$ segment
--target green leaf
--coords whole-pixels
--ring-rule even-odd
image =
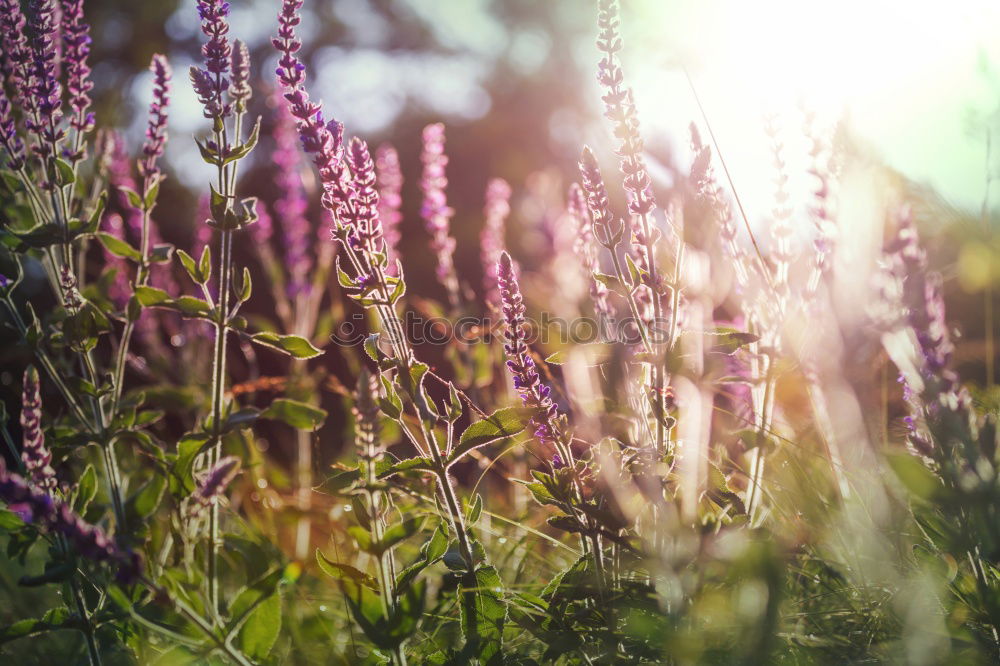
[[[155,471],[153,475],[128,501],[128,507],[129,513],[141,519],[145,519],[154,513],[159,505],[167,484],[167,477]]]
[[[943,488],[939,479],[913,455],[907,453],[887,454],[887,462],[904,487],[914,496],[923,500],[929,500]]]
[[[182,249],[177,249],[175,253],[183,267],[191,279],[196,283],[200,283],[200,274],[194,258]]]
[[[262,332],[253,335],[251,338],[253,342],[276,349],[298,359],[307,359],[322,355],[322,351],[314,347],[309,341],[302,337],[294,335],[283,335],[267,332]]]
[[[112,254],[119,257],[129,259],[136,262],[140,261],[142,256],[139,250],[133,247],[125,241],[107,232],[98,232],[96,235],[104,247]]]
[[[207,283],[210,279],[211,275],[211,252],[210,247],[207,243],[203,248],[198,267],[200,278],[200,283],[203,284]]]
[[[56,158],[54,161],[58,178],[58,184],[62,186],[71,184],[76,181],[76,176],[71,165],[61,158]]]
[[[117,185],[116,187],[121,193],[125,194],[130,205],[135,208],[141,210],[143,206],[143,200],[137,192],[127,186],[121,185]]]
[[[428,457],[413,457],[398,462],[379,472],[378,477],[382,479],[404,471],[421,470],[434,471],[434,462]]]
[[[468,512],[467,521],[469,525],[475,525],[481,516],[483,509],[483,500],[481,494],[477,493],[472,505]]]
[[[212,307],[204,300],[191,296],[180,296],[169,303],[168,307],[181,313],[182,316],[189,318],[200,318],[211,319]]]
[[[720,327],[704,333],[712,338],[712,352],[720,353],[731,355],[743,347],[758,341],[759,337],[750,333],[727,327]]]
[[[271,595],[257,605],[241,627],[238,638],[238,645],[245,656],[252,660],[261,660],[267,657],[274,645],[280,633],[282,621],[281,595],[276,593]]]
[[[326,411],[303,402],[285,398],[275,399],[260,415],[261,418],[281,421],[295,428],[303,430],[314,430],[320,427],[328,416]]]
[[[334,562],[326,557],[321,550],[317,549],[316,554],[317,563],[320,569],[329,576],[337,580],[342,580],[349,579],[374,590],[378,590],[378,583],[373,577],[365,573],[350,565]]]
[[[166,304],[172,301],[171,296],[165,291],[158,288],[146,286],[140,286],[135,289],[135,296],[139,303],[144,306],[154,306]]]
[[[420,531],[425,521],[425,517],[411,517],[387,527],[379,541],[372,544],[374,550],[379,554],[386,552],[397,545],[405,539]]]
[[[495,568],[491,566],[478,568],[474,575],[475,587],[470,590],[462,589],[466,597],[461,604],[462,608],[461,619],[463,633],[468,639],[462,655],[467,658],[476,657],[482,665],[489,663],[492,658],[502,654],[502,636],[507,617],[507,605],[504,598],[501,580]]]
[[[195,458],[211,440],[209,433],[188,433],[181,438],[177,445],[177,453],[170,477],[170,490],[173,495],[183,497],[193,491],[195,487],[192,470]]]
[[[73,508],[77,513],[82,515],[96,495],[98,488],[98,483],[96,471],[93,465],[88,464],[81,475],[74,491],[72,504]]]
[[[146,193],[145,198],[143,202],[143,206],[146,211],[152,210],[157,200],[161,181],[157,179]]]
[[[474,423],[467,427],[462,434],[458,443],[448,457],[447,465],[454,464],[465,454],[474,449],[496,441],[516,435],[524,430],[526,420],[530,418],[532,411],[521,407],[511,407],[498,410],[485,419]]]
[[[239,302],[246,302],[250,298],[252,291],[252,282],[249,270],[246,266],[243,269],[242,280],[238,297]]]

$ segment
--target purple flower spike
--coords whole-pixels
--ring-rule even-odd
[[[609,300],[609,290],[605,285],[593,277],[600,269],[598,254],[593,231],[593,223],[587,206],[586,197],[583,190],[579,184],[573,183],[570,187],[567,200],[567,211],[572,219],[577,223],[577,233],[574,242],[574,250],[578,257],[585,272],[589,286],[590,294],[596,313],[600,316],[609,317],[614,313]]]
[[[232,76],[232,81],[229,91],[231,96],[236,103],[238,107],[245,108],[246,103],[252,95],[252,90],[249,83],[250,77],[250,56],[248,46],[241,40],[234,40],[231,60]]]
[[[506,327],[504,333],[506,341],[504,348],[507,358],[506,365],[512,376],[514,385],[525,406],[537,411],[530,421],[535,430],[535,435],[542,443],[552,444],[565,438],[559,420],[559,412],[550,395],[550,388],[541,382],[534,362],[529,353],[526,338],[523,300],[511,258],[507,252],[501,252],[497,272],[501,307]]]
[[[402,201],[401,193],[403,182],[403,177],[396,148],[389,144],[381,144],[376,152],[376,171],[379,190],[379,216],[383,226],[383,235],[390,261],[389,271],[394,274],[397,255],[397,245],[400,238],[399,225],[402,219],[401,209]]]
[[[290,272],[288,295],[292,298],[308,293],[311,283],[309,279],[313,265],[312,255],[308,252],[310,245],[310,224],[307,217],[308,204],[299,164],[298,136],[295,125],[295,118],[292,114],[288,103],[281,95],[276,95],[277,116],[273,133],[275,148],[271,156],[275,168],[276,182],[280,195],[273,207],[282,236],[282,241],[285,252],[285,262]]]
[[[36,113],[31,117],[25,119],[25,125],[37,140],[34,150],[42,160],[59,155],[59,146],[65,137],[65,130],[62,126],[62,87],[59,82],[57,73],[58,59],[58,27],[55,14],[57,5],[51,0],[35,0],[32,5],[31,31],[33,35],[31,46],[32,59],[30,88],[34,101]],[[42,184],[45,189],[52,189],[56,184],[47,182]]]
[[[25,152],[24,145],[17,132],[16,123],[14,118],[12,105],[5,91],[0,86],[0,143],[6,154],[5,166],[14,171],[20,171],[25,165]]]
[[[215,465],[202,475],[196,488],[191,497],[192,501],[191,510],[193,515],[199,515],[201,511],[218,502],[222,496],[226,488],[239,472],[240,462],[236,456],[229,456],[219,460]]]
[[[87,61],[90,51],[91,38],[89,34],[89,25],[84,21],[83,0],[61,0],[64,59],[69,100],[69,105],[75,112],[70,124],[80,134],[84,134],[92,130],[94,125],[94,116],[88,110],[91,104],[89,93],[94,84],[88,79],[91,71]],[[76,157],[82,158],[82,154]]]
[[[106,533],[98,527],[85,522],[71,507],[48,492],[30,483],[19,475],[9,472],[0,458],[0,500],[7,504],[9,510],[17,514],[22,520],[36,525],[51,532],[62,535],[72,546],[74,552],[95,562],[111,565],[116,568],[116,578],[123,583],[130,583],[141,575],[142,565],[141,556],[136,552],[123,548],[107,537]]]
[[[453,261],[455,241],[450,235],[450,219],[455,212],[448,206],[446,194],[447,180],[445,169],[448,159],[444,151],[445,129],[443,124],[437,123],[426,126],[423,131],[423,152],[421,157],[423,168],[421,187],[424,197],[421,213],[425,223],[425,227],[431,236],[431,247],[437,257],[437,266],[436,273],[439,280],[447,289],[453,304],[457,304],[458,284]]]
[[[603,100],[606,108],[605,115],[614,125],[614,133],[621,143],[618,151],[621,170],[624,176],[624,186],[629,195],[629,211],[636,216],[648,215],[656,205],[652,192],[651,182],[642,156],[643,144],[639,132],[639,125],[631,88],[622,88],[624,76],[616,54],[622,47],[622,42],[618,29],[618,0],[600,0],[598,22],[599,32],[597,46],[604,54],[598,66],[598,80],[606,90]]]
[[[227,21],[230,8],[229,3],[218,0],[197,0],[202,32],[208,39],[201,49],[205,65],[204,69],[191,67],[191,79],[197,95],[204,108],[204,115],[208,118],[223,118],[231,114],[231,106],[223,101],[223,94],[229,86],[228,74],[230,70],[232,51],[228,41],[229,27]]]
[[[171,82],[172,72],[169,62],[165,56],[155,53],[151,61],[150,68],[154,76],[153,96],[149,109],[149,117],[146,133],[146,139],[143,145],[143,158],[140,162],[139,170],[144,179],[151,182],[159,177],[161,173],[157,163],[158,159],[163,153],[167,137],[168,108],[170,101]]]
[[[488,183],[485,199],[485,224],[480,237],[481,261],[485,268],[484,281],[484,292],[488,303],[496,302],[499,296],[497,278],[497,268],[501,253],[506,245],[504,240],[506,220],[510,212],[511,187],[504,179],[495,178]]]
[[[296,56],[302,44],[296,38],[295,29],[301,20],[299,13],[303,0],[284,0],[278,18],[279,26],[278,37],[272,39],[272,43],[281,54],[276,72],[279,81],[285,89],[285,99],[289,102],[292,115],[297,119],[297,127],[303,150],[311,156],[318,171],[323,190],[323,206],[334,212],[338,212],[340,207],[346,204],[347,195],[341,165],[343,127],[334,120],[325,121],[322,114],[322,104],[311,102],[308,94],[304,88],[305,66]]]
[[[32,481],[39,489],[48,492],[55,490],[57,483],[55,472],[51,466],[52,454],[45,444],[44,434],[41,428],[41,404],[39,378],[35,367],[29,366],[24,375],[23,386],[22,409],[20,420],[23,431],[23,445],[21,458]]]
[[[353,184],[354,204],[353,208],[356,218],[354,222],[356,242],[371,252],[381,252],[384,248],[381,225],[378,213],[379,205],[379,196],[376,184],[375,166],[366,142],[356,137],[351,140],[347,154]]]

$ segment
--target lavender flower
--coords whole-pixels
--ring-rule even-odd
[[[541,382],[534,362],[528,351],[526,340],[523,300],[510,256],[507,252],[501,252],[497,273],[501,307],[506,327],[504,333],[506,342],[504,348],[507,358],[506,364],[513,378],[514,386],[520,395],[524,405],[537,411],[531,420],[537,438],[544,444],[554,444],[565,439],[558,410],[550,396],[550,388]]]
[[[222,457],[218,462],[202,475],[195,490],[191,495],[190,516],[196,517],[213,504],[218,502],[222,496],[226,488],[239,472],[240,460],[234,456]]]
[[[269,243],[273,234],[273,220],[268,210],[268,206],[262,202],[258,202],[257,210],[258,218],[257,222],[250,226],[249,230],[252,238],[255,245],[263,247]]]
[[[59,145],[65,137],[65,129],[61,126],[62,114],[61,86],[57,77],[57,46],[58,26],[55,19],[55,3],[51,0],[35,0],[32,5],[31,31],[33,35],[31,45],[32,59],[32,78],[30,87],[36,109],[36,115],[25,119],[25,126],[38,138],[34,150],[42,160],[59,155]],[[49,189],[55,187],[54,183],[44,182],[42,187]]]
[[[352,207],[354,215],[353,223],[355,230],[354,238],[359,248],[364,246],[370,254],[385,250],[378,210],[379,197],[376,183],[375,166],[366,143],[355,136],[351,141],[347,153],[347,159],[352,177],[354,205]]]
[[[27,37],[26,23],[20,0],[0,0],[0,33],[2,33],[3,52],[3,74],[9,89],[14,96],[13,102],[20,103],[25,115],[32,115],[34,102],[29,89],[32,77],[31,70],[32,57]]]
[[[144,179],[150,184],[159,178],[161,172],[157,163],[159,157],[162,156],[167,137],[168,108],[170,100],[172,70],[166,57],[160,54],[154,54],[151,61],[150,68],[154,75],[153,97],[149,109],[149,117],[146,133],[146,139],[143,145],[143,158],[139,164],[139,170]]]
[[[25,165],[25,152],[24,145],[18,134],[11,103],[5,91],[0,85],[0,142],[6,154],[5,166],[14,171],[20,171]]]
[[[486,189],[484,213],[485,223],[480,238],[482,264],[485,268],[484,281],[484,291],[487,302],[496,302],[499,297],[497,278],[497,268],[501,253],[505,246],[504,237],[506,219],[510,212],[510,204],[511,188],[505,180],[498,178],[490,180]]]
[[[629,210],[633,215],[644,216],[651,212],[656,204],[642,154],[643,145],[639,132],[639,126],[631,88],[622,88],[624,77],[616,55],[622,49],[622,41],[618,31],[618,0],[600,0],[598,20],[599,34],[597,41],[598,48],[604,55],[598,65],[598,81],[607,89],[602,98],[606,107],[605,116],[615,124],[614,134],[621,142],[619,151],[621,171],[624,175],[624,186],[629,195]],[[646,239],[639,238],[637,243],[644,244]]]
[[[117,580],[124,583],[131,583],[141,574],[142,562],[140,554],[122,547],[111,540],[102,529],[86,522],[67,504],[45,490],[30,483],[18,475],[8,471],[0,458],[0,501],[5,502],[10,510],[18,515],[26,522],[33,523],[50,532],[61,535],[71,544],[74,552],[96,562],[114,566]]]
[[[34,485],[45,492],[52,492],[57,486],[56,474],[51,466],[52,454],[45,444],[44,434],[41,428],[41,403],[39,379],[37,370],[30,365],[25,372],[23,382],[22,410],[20,420],[23,431],[23,444],[21,458]]]
[[[591,298],[596,314],[604,319],[612,316],[613,312],[609,299],[609,291],[607,287],[593,276],[600,270],[598,255],[598,250],[595,243],[592,220],[588,209],[585,195],[583,190],[579,184],[573,183],[570,187],[567,199],[567,211],[572,219],[576,222],[576,236],[574,242],[574,250],[577,255],[586,274]]]
[[[271,158],[276,170],[276,184],[281,194],[274,204],[274,211],[279,221],[285,253],[285,263],[291,273],[287,293],[293,299],[308,292],[311,284],[309,278],[313,265],[312,255],[308,251],[310,244],[310,225],[307,217],[308,203],[299,166],[298,139],[294,118],[286,101],[278,95],[277,101],[277,117],[273,133],[275,148]]]
[[[279,81],[285,89],[285,99],[289,102],[292,115],[297,119],[297,127],[303,150],[312,156],[313,162],[317,168],[323,190],[322,202],[325,207],[335,213],[346,203],[346,192],[341,165],[343,126],[335,120],[325,122],[322,113],[322,104],[311,102],[303,84],[305,79],[305,66],[296,56],[302,45],[296,38],[295,29],[301,20],[299,13],[303,0],[284,0],[278,18],[279,26],[278,37],[272,39],[272,43],[281,54],[276,72]]]
[[[616,225],[610,206],[609,196],[596,157],[590,148],[584,146],[579,164],[583,188],[586,194],[586,201],[591,213],[593,226],[597,232],[606,239],[619,233],[621,228],[620,222]]]
[[[934,440],[946,449],[932,452],[929,439],[918,433],[909,442],[921,455],[940,458],[950,450],[949,443],[954,439],[972,442],[972,401],[951,364],[954,347],[950,339],[946,321],[941,276],[927,270],[926,254],[920,246],[917,232],[908,207],[903,207],[898,216],[898,229],[896,237],[888,248],[895,276],[902,284],[902,303],[908,312],[907,319],[915,335],[918,349],[917,367],[922,386],[904,385],[913,411],[911,417],[924,417]]]
[[[208,39],[201,49],[206,68],[191,67],[190,76],[196,93],[204,109],[204,115],[208,118],[224,118],[230,114],[232,108],[223,101],[223,94],[229,84],[227,77],[230,69],[232,50],[228,42],[229,27],[227,21],[230,8],[229,3],[218,0],[198,0],[198,10],[201,21],[201,30]]]
[[[455,241],[450,235],[450,219],[454,212],[447,204],[446,190],[447,180],[445,169],[448,159],[444,152],[444,125],[439,123],[426,126],[423,131],[423,152],[421,158],[423,165],[421,184],[424,198],[421,213],[425,223],[425,227],[431,236],[431,247],[436,256],[437,262],[436,274],[439,280],[447,289],[452,305],[457,305],[458,291],[458,284],[453,261]]]
[[[239,110],[245,109],[246,105],[252,94],[252,90],[249,84],[250,74],[250,54],[247,46],[242,40],[234,40],[233,48],[231,57],[232,81],[229,92]]]
[[[383,235],[390,261],[390,271],[394,271],[398,243],[400,238],[399,225],[402,219],[402,215],[400,211],[402,203],[401,193],[403,182],[403,177],[396,148],[385,142],[377,148],[376,155],[376,167],[377,181],[379,188],[379,216],[383,226]]]
[[[723,249],[732,261],[738,292],[744,292],[748,289],[750,276],[748,268],[750,261],[746,251],[737,241],[738,235],[737,228],[734,222],[731,209],[724,197],[714,175],[711,163],[711,149],[702,141],[700,133],[695,124],[691,123],[690,128],[692,149],[695,155],[690,172],[690,181],[696,192],[698,198],[708,205],[719,224],[719,235],[723,245]]]
[[[91,102],[89,93],[94,84],[88,79],[91,71],[87,61],[90,50],[91,38],[89,34],[89,25],[84,21],[83,8],[83,0],[61,0],[64,56],[67,83],[66,87],[69,94],[69,106],[75,111],[70,123],[80,136],[92,130],[94,125],[94,115],[88,112]],[[83,154],[72,156],[76,159],[82,159]]]

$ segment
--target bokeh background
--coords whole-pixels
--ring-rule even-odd
[[[981,382],[993,372],[986,343],[995,282],[1000,278],[1000,244],[992,232],[995,209],[990,187],[1000,149],[994,149],[1000,103],[1000,43],[1000,7],[984,0],[947,3],[842,2],[826,8],[790,0],[747,3],[644,0],[623,1],[624,66],[635,93],[656,188],[666,193],[690,165],[688,123],[710,121],[752,225],[766,226],[773,194],[769,122],[784,141],[793,207],[804,214],[810,198],[803,122],[807,114],[864,168],[852,174],[864,198],[905,197],[914,203],[924,239],[947,281],[949,316],[961,333],[958,357],[964,378]],[[590,0],[306,0],[301,32],[312,92],[348,130],[375,145],[388,140],[399,149],[404,174],[402,255],[412,295],[440,297],[419,213],[420,129],[429,122],[444,121],[448,127],[449,180],[458,271],[472,285],[481,283],[478,245],[485,185],[494,175],[509,180],[514,192],[507,244],[528,268],[550,253],[561,193],[575,175],[580,146],[591,143],[610,169],[614,159],[596,82],[595,7]],[[193,1],[88,0],[85,7],[94,40],[92,57],[99,125],[121,127],[131,147],[140,144],[152,80],[147,68],[152,53],[167,53],[176,72],[163,194],[155,219],[165,240],[185,249],[198,246],[199,201],[212,175],[189,138],[207,129],[185,73],[197,59],[201,38]],[[279,0],[233,0],[230,36],[245,40],[252,49],[256,93],[250,109],[272,124],[275,53],[271,46]],[[873,237],[885,232],[876,205],[846,208],[839,222],[844,236]],[[244,194],[275,195],[267,141],[255,153],[241,185]],[[15,399],[23,360],[1,351],[0,387],[6,400]],[[241,255],[253,266],[247,238]],[[265,298],[255,301],[264,312],[270,307]]]

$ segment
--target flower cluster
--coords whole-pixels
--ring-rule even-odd
[[[611,294],[606,286],[593,276],[600,271],[598,252],[594,237],[593,224],[583,189],[578,183],[574,183],[570,186],[567,198],[567,212],[576,224],[576,235],[574,241],[574,250],[580,261],[589,285],[590,296],[596,312],[599,316],[608,317],[613,316],[613,310],[609,300]]]
[[[383,236],[389,256],[391,269],[397,253],[397,246],[400,239],[399,225],[402,219],[401,209],[402,203],[401,193],[403,184],[403,177],[396,148],[385,142],[376,149],[376,167],[377,181],[379,188],[379,216],[383,226]]]
[[[425,127],[422,134],[423,150],[421,157],[423,168],[421,183],[423,198],[421,213],[427,230],[431,237],[431,247],[435,254],[437,261],[436,274],[439,280],[446,288],[453,305],[457,302],[458,284],[453,261],[455,241],[450,235],[450,219],[454,212],[448,205],[446,193],[447,179],[445,170],[448,160],[444,151],[445,129],[443,124],[435,123]]]
[[[191,517],[196,518],[212,505],[218,502],[226,489],[239,472],[240,460],[234,456],[228,456],[221,459],[203,474],[199,480],[196,488],[189,499],[188,510]]]
[[[501,253],[505,247],[504,239],[506,220],[510,212],[511,187],[504,179],[494,178],[487,185],[484,210],[485,222],[480,238],[481,254],[481,262],[484,267],[484,292],[487,303],[495,303],[498,299],[497,268]]]
[[[65,137],[65,130],[62,126],[62,87],[58,79],[58,40],[59,26],[56,19],[56,4],[50,0],[38,0],[33,3],[30,25],[32,34],[31,47],[32,57],[30,93],[37,113],[25,119],[25,127],[36,136],[35,152],[44,160],[59,156],[61,144]],[[44,182],[43,187],[47,189],[55,188],[55,182]]]
[[[603,55],[598,67],[598,80],[606,90],[602,98],[606,106],[605,116],[615,124],[615,135],[621,142],[619,150],[620,166],[624,176],[624,186],[630,197],[629,209],[632,214],[642,216],[649,214],[656,205],[652,192],[651,183],[642,155],[643,145],[639,132],[639,125],[631,88],[623,88],[624,77],[616,53],[622,49],[622,41],[618,32],[618,0],[600,0],[598,20],[599,32],[597,44]],[[637,242],[642,245],[646,242],[644,238],[638,238]]]
[[[298,138],[293,117],[288,102],[279,96],[276,101],[277,114],[273,137],[276,145],[271,157],[277,173],[276,184],[281,194],[272,207],[279,220],[285,253],[285,263],[289,267],[290,277],[287,289],[290,297],[294,298],[307,292],[310,284],[309,277],[312,271],[313,262],[312,255],[308,252],[310,241],[310,225],[306,216],[308,204],[299,167]]]
[[[507,358],[506,365],[513,378],[514,386],[521,398],[524,405],[537,411],[531,420],[535,435],[542,443],[553,444],[564,437],[559,424],[559,412],[550,395],[551,388],[541,382],[534,362],[528,350],[526,339],[523,299],[512,261],[508,253],[503,252],[498,263],[497,274],[501,308],[505,324],[505,343],[504,348]]]
[[[253,94],[250,85],[250,54],[246,43],[240,40],[234,40],[231,58],[232,83],[229,88],[230,95],[239,109],[245,108],[247,102]]]
[[[30,365],[24,374],[23,385],[22,410],[20,420],[23,433],[23,445],[21,455],[25,468],[33,484],[40,489],[50,493],[56,489],[57,481],[55,472],[51,466],[52,454],[45,444],[45,439],[41,427],[41,403],[39,379],[37,370]]]
[[[114,566],[117,580],[129,584],[141,575],[142,561],[139,553],[122,547],[109,538],[102,529],[83,520],[68,504],[44,489],[7,470],[5,464],[0,459],[0,500],[7,504],[9,510],[17,514],[23,521],[34,524],[66,539],[76,553],[93,561]]]
[[[66,89],[69,94],[69,105],[75,112],[70,124],[81,135],[93,129],[95,121],[93,113],[87,111],[92,103],[89,94],[94,84],[89,80],[90,68],[87,60],[90,52],[91,38],[89,34],[89,25],[84,22],[83,7],[83,0],[62,0],[63,61],[67,77]],[[82,160],[82,152],[71,157]]]
[[[297,127],[303,150],[310,155],[317,169],[323,190],[323,204],[327,209],[336,212],[343,201],[345,192],[341,162],[343,149],[343,126],[335,120],[325,121],[322,112],[322,103],[313,103],[304,87],[305,67],[295,54],[301,49],[301,44],[296,37],[295,30],[301,21],[299,13],[303,0],[284,0],[278,18],[279,25],[278,36],[271,42],[281,54],[276,72],[279,81],[285,90],[285,99],[289,102],[292,115],[297,119]]]
[[[190,71],[191,80],[200,102],[203,106],[205,118],[224,118],[230,114],[231,106],[224,101],[223,96],[229,85],[228,77],[231,64],[232,49],[228,41],[229,26],[227,20],[230,9],[229,3],[218,0],[198,0],[198,10],[201,21],[201,30],[208,39],[201,50],[205,65],[204,69],[193,66]]]
[[[143,156],[139,167],[140,173],[149,185],[158,178],[161,173],[157,163],[159,157],[162,156],[167,137],[168,108],[170,100],[172,70],[166,57],[160,54],[154,54],[151,60],[150,69],[153,73],[153,95],[149,110],[149,117],[146,132],[146,138],[142,150]]]

